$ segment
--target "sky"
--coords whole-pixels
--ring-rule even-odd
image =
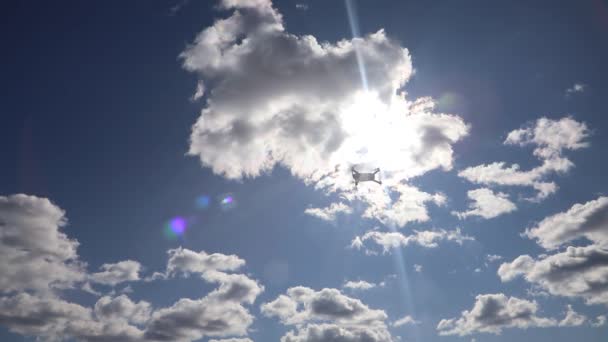
[[[13,2],[3,6],[0,102],[0,341],[392,342],[397,341],[604,341],[608,335],[608,164],[603,147],[608,143],[608,122],[605,111],[608,46],[608,3],[602,0],[554,1],[234,0]],[[352,173],[378,170],[373,180],[355,184]]]

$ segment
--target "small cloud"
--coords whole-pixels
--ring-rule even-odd
[[[566,96],[568,96],[575,93],[580,93],[584,92],[587,88],[587,85],[586,85],[582,83],[575,83],[573,86],[567,89],[566,90]]]
[[[393,328],[394,327],[397,327],[407,325],[416,325],[421,323],[420,321],[416,320],[411,316],[409,315],[407,315],[402,318],[392,323]]]
[[[376,284],[361,280],[357,281],[347,281],[342,287],[347,288],[353,290],[368,290],[373,288],[377,286]]]
[[[418,264],[415,264],[414,267],[415,272],[421,273],[423,269],[423,266]]]
[[[296,9],[304,11],[308,10],[309,8],[308,4],[300,3],[298,3],[295,5]]]
[[[481,272],[481,268],[477,268],[473,271],[476,273],[480,273]]]

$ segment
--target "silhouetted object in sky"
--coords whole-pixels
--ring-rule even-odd
[[[353,166],[352,171],[352,175],[355,181],[355,186],[357,186],[359,182],[370,181],[377,182],[375,183],[382,184],[382,182],[381,181],[376,179],[376,174],[378,174],[380,170],[381,169],[377,168],[373,171],[375,172],[367,173],[358,172]]]

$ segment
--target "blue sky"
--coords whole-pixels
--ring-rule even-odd
[[[605,1],[433,1],[345,1],[168,1],[16,3],[5,6],[2,31],[0,156],[0,340],[139,341],[324,341],[539,341],[604,340],[608,331],[608,207],[604,177],[608,168],[603,147],[608,139],[605,113],[608,7]],[[363,172],[379,168],[382,185],[366,181],[355,188],[351,173],[353,167]]]

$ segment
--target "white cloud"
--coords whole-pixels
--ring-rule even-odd
[[[385,321],[387,317],[384,311],[370,308],[359,300],[344,295],[339,290],[326,288],[319,291],[300,286],[288,289],[286,295],[281,295],[273,301],[261,305],[261,312],[268,317],[278,317],[283,324],[298,326],[297,332],[293,331],[288,332],[281,340],[282,342],[291,341],[310,341],[327,342],[339,340],[344,341],[352,341],[389,342],[394,340],[388,331]]]
[[[509,133],[504,143],[508,145],[535,145],[534,155],[542,161],[541,165],[527,171],[521,171],[518,164],[507,166],[505,162],[497,162],[467,168],[459,172],[459,176],[478,184],[508,186],[529,186],[538,191],[536,197],[529,200],[540,200],[557,191],[556,183],[546,181],[547,176],[553,173],[558,173],[562,174],[568,172],[574,165],[570,160],[562,156],[563,150],[576,150],[587,147],[589,143],[585,141],[589,135],[589,131],[585,123],[578,122],[568,116],[558,120],[549,119],[544,117],[537,120],[533,126],[521,128]]]
[[[468,198],[474,201],[469,206],[469,210],[461,212],[453,211],[452,214],[457,216],[462,219],[472,216],[479,216],[488,219],[496,217],[516,210],[515,204],[508,199],[508,195],[503,193],[495,193],[491,190],[487,188],[482,188],[478,189],[467,191]]]
[[[326,221],[334,221],[338,214],[348,214],[352,213],[352,209],[344,203],[340,202],[338,203],[333,203],[329,206],[324,208],[309,208],[305,210],[305,214],[311,215]]]
[[[418,264],[415,264],[414,267],[415,272],[420,273],[422,272],[423,268],[423,266]]]
[[[223,1],[225,9],[234,10],[227,18],[219,20],[201,32],[194,41],[181,55],[184,68],[197,74],[208,95],[200,117],[191,130],[189,154],[200,158],[202,165],[228,178],[256,177],[279,165],[289,170],[293,175],[326,192],[337,192],[350,201],[360,200],[371,206],[363,213],[367,217],[380,218],[383,222],[401,226],[410,221],[420,221],[428,219],[423,203],[437,200],[438,196],[422,193],[413,201],[407,196],[416,189],[405,185],[406,181],[434,169],[452,169],[453,152],[452,145],[468,134],[468,127],[460,117],[433,112],[434,102],[428,98],[409,101],[397,92],[413,74],[409,52],[381,31],[363,37],[331,43],[319,43],[315,37],[294,35],[286,31],[281,15],[268,0],[252,1]],[[380,167],[384,185],[361,184],[354,192],[350,168],[354,165],[361,169]],[[360,59],[364,60],[368,89],[363,89],[359,68]],[[397,198],[393,205],[391,197]]]
[[[524,329],[532,327],[548,327],[557,325],[556,320],[551,318],[545,318],[537,316],[538,306],[535,301],[529,301],[513,297],[508,297],[500,293],[498,294],[491,294],[477,295],[475,303],[472,309],[463,311],[460,317],[451,319],[442,319],[437,326],[440,335],[457,335],[464,336],[476,333],[485,333],[500,334],[504,328],[517,328]]]
[[[527,255],[520,256],[510,263],[503,263],[497,271],[502,281],[509,281],[519,276],[523,276],[527,281],[552,294],[558,296],[583,298],[589,304],[601,304],[608,305],[608,249],[595,245],[591,245],[583,247],[568,247],[565,251],[535,259]]]
[[[216,339],[212,339],[208,341],[210,342],[253,342],[251,339],[247,338],[231,338],[227,339],[222,339],[220,340]]]
[[[564,319],[559,322],[557,326],[564,327],[569,327],[580,326],[584,324],[587,320],[587,317],[575,311],[574,310],[571,305],[567,305],[567,308],[566,313]]]
[[[596,317],[595,321],[590,324],[594,327],[601,327],[605,325],[606,325],[607,320],[607,316],[605,315],[600,315]]]
[[[59,288],[72,287],[74,283],[84,280],[85,276],[84,264],[79,262],[77,253],[78,241],[69,239],[60,229],[67,223],[63,210],[52,203],[48,199],[20,194],[5,197],[0,195],[0,261],[0,292],[7,292],[27,290],[44,291]]]
[[[187,276],[192,273],[202,274],[209,271],[233,271],[238,269],[245,265],[245,260],[242,259],[235,255],[227,255],[219,253],[207,254],[205,251],[197,252],[180,247],[168,250],[169,258],[166,271],[166,276],[174,276],[178,274],[183,274]]]
[[[343,286],[343,288],[347,288],[353,290],[368,290],[373,288],[377,286],[375,283],[371,283],[363,280],[358,280],[360,281],[347,281]]]
[[[409,315],[407,315],[399,319],[392,323],[393,328],[394,327],[398,327],[406,325],[415,325],[420,324],[420,321],[416,320],[411,316]]]
[[[489,262],[494,262],[499,261],[503,259],[503,257],[499,255],[488,254],[486,257],[486,260]]]
[[[139,262],[131,260],[126,260],[111,264],[104,264],[100,267],[101,271],[90,275],[90,280],[96,283],[114,286],[122,282],[135,281],[140,280],[139,273],[142,265]]]
[[[411,235],[406,235],[399,232],[390,232],[370,231],[359,237],[355,237],[351,243],[351,248],[360,249],[365,247],[365,242],[369,240],[382,247],[383,253],[387,253],[393,248],[405,247],[411,244],[416,244],[423,247],[430,248],[438,247],[439,241],[452,241],[461,244],[465,241],[473,241],[474,238],[462,234],[459,228],[449,231],[442,229],[423,231],[416,231]]]
[[[526,236],[537,241],[539,245],[547,249],[555,249],[563,245],[568,242],[584,237],[593,242],[606,246],[608,242],[608,197],[599,197],[598,199],[581,204],[575,204],[567,211],[550,216],[542,220],[536,227],[526,230]]]
[[[573,86],[567,89],[566,90],[566,96],[568,96],[575,93],[581,93],[585,91],[587,87],[588,86],[582,83],[575,83]]]

